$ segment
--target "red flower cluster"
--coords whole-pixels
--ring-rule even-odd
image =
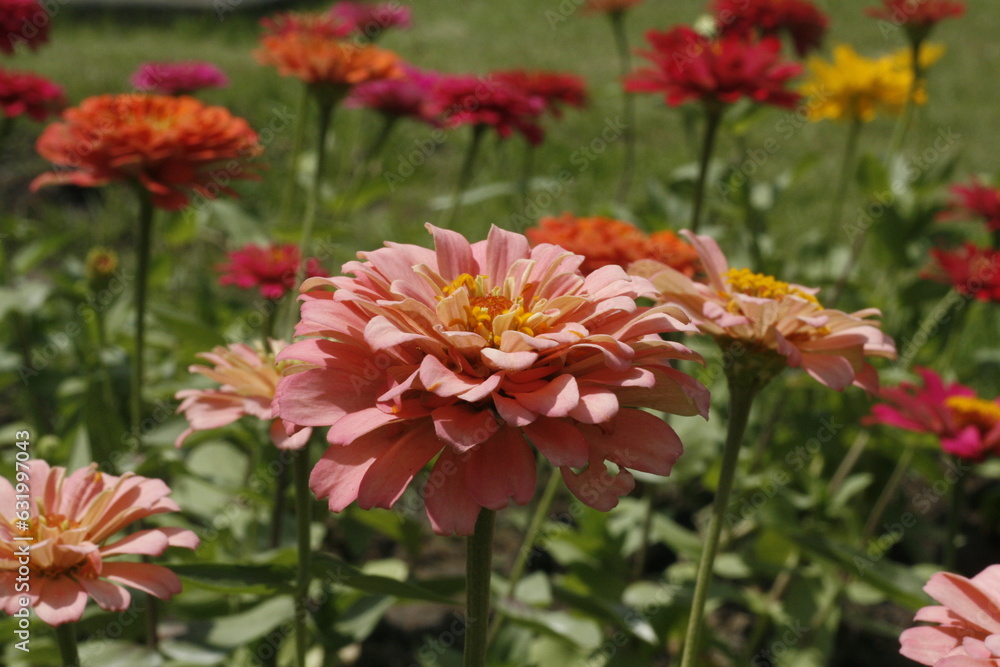
[[[931,253],[936,261],[938,271],[927,276],[943,282],[950,282],[958,293],[983,301],[1000,302],[1000,251],[977,246],[967,241],[963,246],[954,250],[932,249]]]
[[[548,217],[540,219],[538,227],[526,230],[525,234],[534,246],[545,243],[562,247],[585,258],[580,268],[582,274],[587,275],[605,266],[616,265],[624,268],[641,259],[655,259],[690,277],[694,276],[698,258],[697,253],[691,245],[683,241],[668,229],[648,236],[629,223],[603,216],[577,217],[567,212],[558,217]]]
[[[774,37],[753,41],[742,35],[725,35],[715,39],[706,38],[687,26],[680,26],[666,32],[649,31],[646,36],[654,49],[641,54],[653,63],[653,67],[642,68],[632,73],[626,80],[626,91],[635,92],[664,93],[667,105],[676,106],[692,100],[714,105],[732,104],[744,97],[759,103],[791,108],[797,101],[800,95],[785,88],[787,81],[801,72],[798,64],[782,62],[780,58],[780,44]]]
[[[471,75],[443,76],[434,90],[432,102],[435,112],[443,116],[446,124],[451,127],[468,125],[494,128],[502,139],[509,137],[516,129],[533,145],[541,144],[545,134],[538,123],[539,117],[547,107],[539,97],[531,95],[520,87],[512,86],[496,76],[480,77]]]
[[[403,74],[400,78],[371,81],[355,87],[345,102],[345,106],[353,108],[368,108],[392,118],[400,118],[407,117],[433,125],[439,125],[440,121],[433,107],[431,95],[437,83],[441,77],[439,73],[420,69],[404,63],[400,67]]]
[[[791,38],[797,54],[802,57],[820,46],[829,25],[829,19],[820,9],[806,0],[716,0],[714,7],[720,32],[725,35],[732,34],[744,35],[753,34],[760,36],[774,36],[782,32],[787,32]]]
[[[388,3],[372,4],[364,2],[342,1],[335,4],[330,10],[330,15],[339,20],[353,32],[361,34],[373,39],[377,37],[383,30],[394,27],[405,29],[409,28],[411,24],[412,14],[409,8],[399,6],[395,3]]]
[[[229,263],[221,264],[216,268],[221,272],[219,279],[220,285],[233,285],[246,290],[258,288],[262,296],[269,299],[278,299],[294,287],[301,260],[298,246],[291,244],[280,245],[272,243],[269,247],[250,244],[227,254]],[[327,277],[328,273],[323,270],[317,258],[307,258],[305,272],[306,277]]]
[[[955,220],[979,219],[983,221],[991,232],[1000,232],[1000,188],[982,184],[974,180],[965,185],[956,184],[951,186],[950,190],[953,197],[948,209],[939,214],[938,219],[942,221]]]
[[[568,73],[520,70],[496,71],[494,79],[524,91],[530,96],[540,99],[547,111],[557,118],[562,118],[563,105],[580,108],[587,104],[588,98],[585,81],[578,76]]]
[[[951,0],[883,0],[882,7],[868,8],[866,14],[904,28],[913,35],[917,35],[922,39],[936,24],[949,18],[958,18],[964,14],[965,8],[964,3]]]
[[[38,121],[44,120],[50,116],[58,113],[66,105],[63,89],[46,78],[27,72],[8,71],[0,68],[0,113],[7,118],[13,118],[24,115]]]
[[[12,55],[19,44],[24,44],[33,51],[48,41],[50,18],[47,12],[37,0],[0,0],[0,52]]]

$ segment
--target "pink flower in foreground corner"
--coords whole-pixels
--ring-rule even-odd
[[[228,254],[229,264],[220,264],[217,268],[221,273],[219,280],[220,285],[234,285],[243,289],[259,288],[260,294],[267,299],[279,299],[294,286],[300,262],[300,252],[298,246],[294,244],[281,245],[273,243],[268,246],[249,244]],[[307,258],[305,272],[308,277],[327,276],[316,258]]]
[[[725,257],[713,239],[683,230],[683,234],[697,250],[707,276],[707,284],[700,283],[669,267],[653,260],[639,260],[628,269],[630,273],[648,277],[662,294],[661,300],[679,305],[703,332],[719,340],[738,340],[751,351],[778,354],[788,366],[802,368],[818,381],[839,391],[853,384],[872,392],[878,390],[878,375],[865,358],[869,356],[894,358],[896,353],[894,341],[880,330],[878,321],[869,318],[881,314],[875,308],[849,314],[838,310],[824,308],[815,295],[819,290],[778,280],[771,276],[753,273],[747,269],[730,269]]]
[[[104,610],[121,611],[129,607],[131,596],[122,584],[166,600],[181,591],[181,582],[173,572],[163,566],[142,562],[107,560],[112,557],[127,555],[159,556],[170,546],[195,549],[200,541],[192,531],[175,527],[153,528],[137,531],[117,539],[112,537],[136,522],[154,515],[179,510],[177,504],[167,497],[171,490],[163,481],[126,473],[119,477],[100,473],[95,463],[67,475],[65,467],[51,467],[43,460],[34,459],[27,462],[29,483],[15,487],[6,479],[0,477],[0,609],[10,616],[20,608],[20,597],[27,597],[40,620],[53,626],[80,620],[89,596]],[[21,562],[16,554],[26,545],[29,549],[30,589],[15,593],[15,582]],[[29,518],[26,530],[16,522],[14,514],[16,494],[27,494]],[[20,536],[34,539],[22,541],[14,540]]]
[[[184,61],[182,62],[151,62],[142,64],[131,77],[130,81],[138,90],[167,95],[175,95],[190,94],[206,88],[224,88],[230,83],[224,72],[213,64],[201,61]]]
[[[882,388],[879,393],[880,403],[873,406],[871,415],[865,419],[865,424],[878,423],[916,432],[934,434],[939,438],[943,449],[952,455],[978,461],[1000,449],[1000,400],[989,401],[978,397],[973,389],[957,383],[945,384],[933,370],[921,368],[916,370],[923,380],[922,387],[908,382],[893,388]]]
[[[190,425],[176,440],[175,446],[179,447],[195,431],[216,429],[228,425],[245,416],[252,416],[271,423],[269,432],[273,443],[280,449],[301,449],[311,437],[311,428],[302,428],[274,416],[272,408],[273,397],[283,368],[292,364],[275,361],[275,356],[288,344],[284,341],[269,340],[270,350],[256,349],[244,343],[233,344],[227,347],[218,346],[210,352],[197,355],[210,362],[213,366],[191,365],[188,372],[201,374],[219,384],[217,389],[187,389],[177,392],[176,398],[183,401],[176,412],[184,414]]]
[[[956,574],[940,572],[933,575],[923,589],[941,605],[923,607],[917,612],[913,620],[936,624],[906,629],[900,636],[900,653],[915,662],[932,667],[1000,667],[1000,565],[992,565],[970,579]]]
[[[342,267],[350,276],[310,279],[303,284],[302,318],[295,333],[315,337],[289,345],[277,358],[300,361],[313,367],[283,378],[278,386],[276,415],[306,426],[329,426],[327,451],[312,472],[311,489],[337,513],[356,500],[363,509],[392,506],[422,467],[435,460],[423,497],[435,533],[471,535],[480,511],[530,503],[536,487],[536,450],[562,471],[566,485],[583,503],[601,510],[609,510],[635,486],[628,468],[666,476],[683,449],[672,427],[640,407],[683,415],[707,414],[709,394],[700,383],[670,366],[671,359],[701,359],[695,352],[658,334],[690,329],[683,314],[673,306],[637,307],[635,298],[656,294],[646,279],[628,277],[619,266],[607,266],[584,277],[578,270],[584,258],[547,243],[530,248],[526,237],[493,227],[486,241],[471,244],[460,234],[428,225],[436,249],[392,243]]]

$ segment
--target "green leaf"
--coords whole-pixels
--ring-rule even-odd
[[[164,663],[163,658],[155,651],[147,647],[125,642],[104,641],[85,642],[79,645],[80,662],[84,665],[99,665],[103,667],[161,667]]]
[[[211,624],[204,638],[207,643],[214,646],[233,648],[247,645],[253,640],[265,635],[281,625],[290,622],[294,616],[294,603],[289,596],[281,596],[266,601],[248,611],[214,620]]]
[[[562,611],[546,611],[499,599],[496,605],[509,620],[540,633],[561,639],[574,646],[584,649],[593,649],[600,645],[602,638],[599,625],[593,620],[579,618]]]
[[[886,192],[891,192],[888,172],[880,160],[871,154],[864,154],[859,161],[856,174],[856,180],[862,192],[869,196],[874,196],[881,193],[884,197]]]
[[[195,586],[208,590],[232,595],[245,594],[272,595],[276,593],[293,591],[294,569],[272,565],[251,565],[204,563],[202,564],[181,564],[170,567],[180,577]]]
[[[369,593],[392,596],[399,598],[446,604],[455,604],[455,599],[438,593],[418,585],[382,576],[366,574],[355,567],[328,554],[318,553],[313,556],[312,572],[314,577]]]

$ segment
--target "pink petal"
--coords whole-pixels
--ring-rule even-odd
[[[365,378],[356,376],[346,377],[342,371],[326,369],[314,369],[282,377],[276,390],[277,415],[289,422],[303,426],[329,426],[349,412],[354,412],[370,405],[363,393],[358,391],[356,383],[370,382]],[[376,387],[371,383],[369,393],[374,393]]]
[[[489,439],[500,427],[495,414],[491,410],[473,407],[466,404],[457,404],[436,409],[431,415],[434,422],[434,428],[438,438],[450,444],[459,452],[463,452]]]
[[[377,432],[362,437],[348,445],[331,445],[313,469],[310,478],[310,488],[318,499],[329,498],[328,503],[329,509],[334,512],[340,512],[357,499],[360,485],[366,473],[378,457],[384,454],[391,442],[384,434]],[[396,434],[395,427],[388,427]]]
[[[688,230],[682,230],[681,234],[687,238],[695,248],[698,253],[710,283],[715,291],[727,291],[721,275],[728,271],[728,263],[717,243],[711,237],[704,235],[697,235]]]
[[[855,378],[855,372],[853,367],[847,359],[841,356],[815,353],[802,353],[801,358],[801,366],[816,380],[829,387],[838,391],[842,391],[853,383]]]
[[[312,433],[312,427],[297,427],[293,426],[292,432],[289,434],[286,422],[280,418],[275,418],[272,423],[269,431],[272,442],[278,449],[287,450],[300,450],[307,444],[311,437]]]
[[[611,420],[617,414],[619,407],[619,400],[616,393],[602,387],[584,386],[579,388],[580,400],[577,406],[570,411],[569,416],[582,423],[595,424],[601,423]]]
[[[157,556],[163,553],[169,545],[168,536],[157,529],[148,529],[131,534],[108,546],[101,548],[102,557],[117,555],[129,554]]]
[[[466,478],[469,493],[482,506],[495,510],[508,506],[511,500],[520,505],[528,504],[535,493],[537,467],[532,448],[525,442],[520,430],[504,427],[489,440],[471,451],[466,467]]]
[[[589,506],[600,511],[609,511],[618,505],[620,497],[629,493],[634,489],[635,481],[631,474],[626,469],[621,469],[617,475],[613,476],[608,473],[603,460],[596,460],[592,459],[587,468],[579,473],[574,473],[570,468],[565,466],[560,469],[565,483],[569,489],[580,501]]]
[[[997,604],[977,586],[966,578],[943,571],[932,576],[924,588],[930,596],[972,625],[983,629],[989,634],[997,634],[1000,630],[1000,620],[996,611]]]
[[[389,509],[402,494],[416,473],[435,455],[442,449],[443,444],[434,434],[432,424],[425,422],[419,426],[405,431],[401,435],[393,437],[386,429],[378,432],[385,435],[387,448],[374,462],[366,472],[360,484],[357,497],[359,507],[366,510],[375,507]]]
[[[81,577],[78,581],[90,597],[103,609],[107,611],[122,611],[130,605],[131,597],[129,591],[122,587],[102,579]]]
[[[487,238],[487,264],[485,274],[490,276],[496,286],[501,284],[506,277],[509,269],[513,263],[519,259],[530,257],[530,248],[527,238],[521,234],[506,231],[494,225],[491,228]]]
[[[339,445],[346,445],[369,433],[392,423],[400,421],[400,415],[384,410],[379,407],[369,407],[346,415],[337,420],[329,429],[327,435],[327,441],[332,444]]]
[[[493,398],[494,405],[500,417],[509,425],[515,427],[523,427],[529,424],[537,418],[537,415],[523,406],[516,400],[496,394]]]
[[[424,357],[420,365],[419,374],[420,381],[427,390],[443,397],[449,397],[472,391],[482,384],[482,379],[462,375],[448,368],[435,356],[429,355]]]
[[[529,351],[513,352],[506,352],[493,348],[483,348],[480,353],[485,363],[493,370],[503,370],[513,372],[528,369],[538,360],[538,353]]]
[[[432,470],[423,492],[427,514],[435,534],[468,536],[473,534],[481,506],[469,492],[465,477],[465,464],[451,448],[445,448]]]
[[[129,586],[164,600],[180,592],[182,588],[179,578],[170,570],[162,566],[146,563],[118,562],[111,562],[102,564],[101,576],[114,582]]]
[[[634,409],[621,409],[615,419],[606,424],[594,426],[581,426],[581,430],[593,448],[606,459],[620,466],[664,476],[669,475],[674,464],[683,452],[683,446],[675,431],[662,419],[650,413]]]
[[[567,417],[580,401],[580,395],[575,377],[568,374],[563,374],[546,383],[542,388],[532,392],[520,393],[512,393],[512,397],[522,406],[535,413],[551,417]]]
[[[67,576],[61,576],[56,578],[46,580],[38,601],[34,609],[39,619],[51,626],[58,626],[64,623],[79,621],[84,611],[88,597],[84,589],[79,583]]]
[[[461,233],[436,227],[428,223],[424,226],[433,234],[437,263],[437,272],[447,279],[453,279],[465,273],[475,276],[479,270],[473,257],[471,246],[466,238]]]
[[[576,468],[582,467],[587,464],[589,448],[580,430],[565,420],[542,417],[523,429],[531,442],[549,461],[554,467],[569,466]]]

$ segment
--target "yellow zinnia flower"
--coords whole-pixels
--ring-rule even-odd
[[[910,52],[906,49],[874,59],[862,57],[850,45],[842,44],[834,48],[832,63],[815,56],[807,62],[812,77],[803,84],[800,92],[808,98],[807,109],[808,118],[814,122],[826,119],[870,122],[880,114],[898,115],[903,112],[912,86],[913,76]],[[941,57],[945,48],[939,45],[928,45],[922,49],[920,56],[921,69],[925,69]],[[914,103],[926,104],[926,92],[921,84],[914,94]]]

